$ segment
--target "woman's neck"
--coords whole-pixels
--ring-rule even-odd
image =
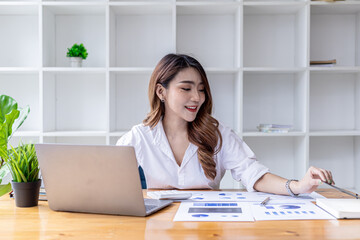
[[[162,121],[163,127],[166,135],[169,139],[169,137],[173,138],[177,136],[182,136],[186,135],[187,137],[187,124],[188,124],[185,120],[178,118],[172,118],[165,115]]]

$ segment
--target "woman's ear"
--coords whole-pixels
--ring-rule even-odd
[[[163,102],[165,99],[165,89],[162,85],[158,83],[156,86],[156,93],[159,99]]]

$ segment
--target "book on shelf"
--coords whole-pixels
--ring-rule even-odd
[[[331,59],[333,60],[311,60],[310,62],[310,66],[319,66],[319,67],[323,66],[330,67],[335,65],[336,63],[336,59]]]
[[[323,209],[332,215],[337,218],[360,218],[360,199],[328,199],[324,198],[324,199],[317,198],[316,203],[319,207]]]
[[[260,132],[271,133],[285,133],[289,132],[292,128],[292,125],[274,124],[259,124],[259,126],[257,126],[257,128]]]

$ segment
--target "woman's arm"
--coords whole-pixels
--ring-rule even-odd
[[[331,172],[323,169],[314,167],[310,167],[303,178],[299,181],[291,181],[289,185],[290,189],[294,194],[305,193],[310,193],[314,191],[322,182],[327,182],[331,184],[335,184],[334,183]],[[254,189],[258,191],[272,193],[276,194],[289,195],[289,194],[285,186],[287,181],[287,179],[281,177],[271,173],[266,173],[254,184]]]

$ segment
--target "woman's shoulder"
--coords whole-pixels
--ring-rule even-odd
[[[219,123],[218,128],[222,136],[232,134],[236,134],[234,130],[220,122]]]
[[[126,145],[130,143],[134,144],[140,141],[140,139],[147,135],[147,133],[151,130],[149,126],[147,126],[142,123],[135,125],[130,129],[130,130],[120,137],[120,138],[117,143],[117,145]]]
[[[242,143],[243,141],[239,135],[231,128],[219,122],[219,124],[218,128],[222,137],[223,145],[231,146],[233,144],[238,143]]]

